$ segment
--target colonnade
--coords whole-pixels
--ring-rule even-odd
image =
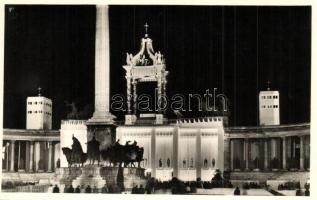
[[[309,169],[310,149],[310,145],[309,136],[304,135],[302,136],[285,136],[279,137],[257,138],[230,138],[230,169],[233,171],[238,171],[242,170],[247,171],[251,170],[255,171],[282,170],[298,170],[303,171]]]
[[[7,140],[3,142],[5,149],[4,154],[5,152],[5,158],[3,162],[3,171],[16,172],[16,171],[23,172],[53,172],[57,166],[56,166],[58,162],[59,152],[55,152],[60,148],[55,146],[60,144],[58,143],[60,142],[50,141],[45,142],[41,141],[29,141],[11,140]]]

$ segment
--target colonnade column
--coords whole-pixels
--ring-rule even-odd
[[[48,144],[49,144],[48,147],[48,172],[52,172],[52,161],[51,163],[52,159],[52,151],[53,147],[52,149],[53,146],[51,141],[49,141]]]
[[[234,142],[231,138],[230,143],[230,162],[232,172],[234,169],[234,161],[233,163],[234,159],[233,156],[234,158]]]
[[[155,128],[152,128],[151,135],[151,177],[156,177],[156,155],[155,157],[156,151],[156,137]]]
[[[39,169],[40,152],[40,144],[37,140],[35,143],[34,141],[34,165],[35,171],[36,173]]]
[[[172,160],[173,168],[173,177],[178,177],[178,130],[180,129],[176,128],[175,127],[173,134],[174,134],[173,137],[173,162]]]
[[[201,133],[200,129],[197,130],[196,147],[196,177],[198,178],[202,178],[201,173]]]
[[[286,170],[286,166],[287,168],[286,163],[286,137],[282,137],[282,166],[283,170]]]
[[[304,136],[300,136],[300,170],[303,171],[304,171],[304,161],[305,157],[304,152]]]
[[[33,164],[34,160],[33,162],[34,158],[34,154],[33,156],[34,152],[34,142],[33,141],[29,141],[30,147],[30,153],[29,158],[30,156],[29,167],[29,172],[33,172]]]
[[[161,103],[162,97],[162,74],[163,73],[159,72],[157,74],[157,90],[158,98],[157,96],[158,100],[157,98],[158,108],[158,112],[161,113],[162,109],[161,111],[162,101]]]
[[[267,170],[268,168],[268,142],[265,138],[264,140],[264,170]]]
[[[10,165],[10,171],[13,172],[14,170],[14,163],[15,157],[14,156],[15,150],[14,152],[15,148],[15,142],[13,139],[11,142],[11,149],[10,162],[11,160]]]
[[[138,114],[137,113],[137,82],[134,78],[132,81],[133,87],[133,102],[134,104],[133,103],[134,115]]]
[[[126,76],[127,84],[127,113],[130,114],[131,114],[131,78],[129,74],[128,75],[128,71]]]
[[[245,138],[247,139],[244,139],[244,154],[246,163],[245,164],[245,170],[249,170],[249,139]]]

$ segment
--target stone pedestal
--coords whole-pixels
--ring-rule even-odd
[[[100,142],[100,150],[104,150],[106,149],[115,142],[116,136],[115,132],[116,126],[113,124],[95,124],[87,123],[87,142],[91,140],[95,135],[96,139],[96,140]]]
[[[106,184],[114,186],[119,184],[124,184],[125,191],[131,189],[136,185],[140,186],[142,184],[144,188],[146,183],[146,179],[144,173],[146,169],[140,168],[122,168],[122,174],[123,180],[119,180],[122,183],[118,183],[118,175],[119,167],[103,167],[95,165],[88,165],[81,168],[72,168],[70,169],[66,167],[57,169],[55,179],[53,184],[64,185],[73,185],[73,187],[77,187],[79,185],[83,185],[85,186],[89,185],[93,188],[95,186],[100,189]]]
[[[106,180],[102,177],[101,176],[100,172],[101,167],[95,166],[86,166],[82,168],[82,172],[80,176],[75,179],[72,183],[73,187],[77,187],[78,185],[82,185],[86,186],[91,185],[89,186],[93,188],[95,185],[97,188],[101,188],[106,184]]]

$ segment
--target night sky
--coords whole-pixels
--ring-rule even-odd
[[[216,88],[229,97],[231,114],[229,121],[230,126],[252,126],[258,124],[258,92],[266,88],[267,79],[271,82],[271,90],[280,90],[280,106],[281,124],[310,122],[311,45],[311,7],[261,7],[249,6],[245,7],[215,6],[110,6],[110,34],[111,94],[126,94],[125,70],[121,67],[126,63],[126,52],[135,54],[139,51],[140,41],[144,34],[144,25],[146,21],[149,25],[149,35],[153,42],[154,49],[165,55],[167,68],[170,72],[168,79],[167,91],[168,96],[177,93],[185,94],[194,93],[203,94],[205,90]],[[60,129],[60,120],[66,118],[65,101],[76,102],[78,109],[87,114],[87,119],[92,115],[94,97],[95,6],[39,6],[7,5],[5,17],[4,118],[4,128],[25,128],[26,96],[37,96],[37,87],[42,87],[42,94],[53,100],[53,129]],[[119,120],[123,120],[124,112],[114,112]],[[186,112],[185,117],[195,117],[198,112]],[[170,112],[168,118],[177,118]]]

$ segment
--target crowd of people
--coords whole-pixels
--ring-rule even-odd
[[[262,188],[267,187],[265,183],[264,186],[262,183],[262,185],[256,182],[247,182],[249,183],[244,183],[242,186],[243,189],[258,189]]]
[[[97,188],[97,186],[90,187],[92,186],[88,185],[86,187],[83,185],[79,185],[75,188],[71,185],[65,185],[65,186],[62,192],[59,187],[56,184],[53,188],[52,192],[55,193],[61,193],[59,192],[68,193],[120,193],[121,191],[118,186],[114,185],[108,185],[110,186],[105,185],[101,188]]]
[[[295,190],[300,188],[300,183],[298,182],[286,182],[282,184],[279,184],[278,186],[278,190]]]
[[[279,184],[278,186],[278,190],[296,190],[296,196],[310,196],[310,185],[309,183],[305,183],[304,188],[305,190],[304,191],[301,189],[300,182],[285,182],[287,183]]]

